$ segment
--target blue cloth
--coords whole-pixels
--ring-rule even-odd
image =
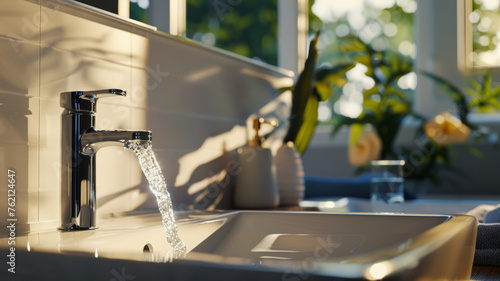
[[[350,197],[370,199],[370,186],[372,175],[368,173],[364,173],[356,178],[341,178],[317,177],[305,176],[305,193],[304,198],[333,197]],[[412,192],[405,190],[405,200],[416,199],[416,196]]]
[[[305,193],[304,198],[329,197],[347,197],[370,198],[370,177],[365,176],[361,176],[357,178],[340,178],[318,177],[305,176]]]
[[[500,205],[495,206],[489,205],[481,205],[467,213],[476,217],[479,223],[478,228],[474,261],[474,265],[500,266]]]

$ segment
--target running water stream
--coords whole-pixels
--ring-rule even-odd
[[[186,247],[184,242],[180,239],[174,217],[172,203],[167,188],[163,174],[152,149],[152,141],[142,141],[140,142],[128,142],[125,144],[125,148],[131,150],[136,154],[143,172],[149,183],[150,189],[156,197],[158,203],[158,207],[162,217],[162,222],[166,231],[167,239],[173,249],[172,259],[183,257],[186,252]]]

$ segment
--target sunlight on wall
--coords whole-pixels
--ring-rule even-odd
[[[243,126],[234,126],[233,129],[217,136],[207,138],[200,147],[200,148],[183,156],[178,160],[179,164],[179,172],[176,178],[175,186],[182,186],[188,184],[195,169],[199,166],[208,163],[224,154],[225,153],[233,150],[246,144],[247,140],[241,136],[246,136],[246,128]],[[196,185],[192,185],[188,193],[192,194],[195,193],[194,189],[197,189]]]

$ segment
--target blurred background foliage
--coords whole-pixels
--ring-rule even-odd
[[[413,73],[401,79],[404,75],[395,74],[388,80],[389,73],[384,74],[379,71],[391,67],[379,67],[386,63],[391,63],[401,58],[410,63],[411,67],[405,66],[408,74],[412,72],[413,60],[416,54],[415,45],[413,38],[413,16],[416,10],[416,2],[412,0],[356,0],[347,5],[341,1],[316,0],[311,10],[322,23],[321,28],[320,48],[318,60],[318,68],[329,68],[355,61],[358,65],[346,74],[347,83],[342,87],[332,87],[333,93],[328,101],[319,105],[319,122],[328,122],[343,117],[356,118],[366,111],[364,107],[364,96],[366,91],[385,91],[379,87],[384,85],[384,80],[400,88],[398,92],[404,92],[405,100],[411,103],[413,99],[413,93],[416,86],[416,75]],[[373,95],[372,100],[378,98]],[[311,26],[317,25],[311,22]]]
[[[234,0],[230,1],[222,0],[186,0],[187,11],[186,14],[186,37],[205,44],[214,46],[251,58],[266,62],[273,65],[277,65],[277,46],[278,42],[277,11],[277,0],[259,1],[252,1]]]
[[[277,0],[260,1],[230,0],[186,0],[186,37],[205,44],[214,46],[251,58],[257,59],[273,65],[277,64],[278,37],[277,16]],[[322,37],[322,45],[327,46],[338,37],[342,37],[348,34],[354,34],[379,49],[384,49],[389,46],[397,48],[398,44],[405,41],[412,42],[413,31],[412,24],[415,0],[352,0],[347,3],[343,1],[319,0],[309,0],[309,33],[311,38],[321,29],[326,32]],[[130,18],[148,23],[149,0],[130,0]],[[326,15],[315,12],[313,6],[326,11],[335,10],[341,11]],[[325,50],[324,56],[317,61],[321,63],[328,59],[327,54],[329,50]]]
[[[472,60],[474,61],[474,65],[483,66],[498,66],[500,63],[498,56],[499,49],[498,48],[500,40],[500,34],[498,31],[498,27],[500,23],[500,1],[496,0],[472,0],[472,11],[468,17],[472,24],[473,49],[472,56]]]

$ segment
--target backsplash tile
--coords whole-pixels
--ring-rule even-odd
[[[40,35],[40,6],[35,4],[40,1],[34,1],[35,3],[20,0],[2,0],[2,15],[0,18],[0,36],[10,38],[16,39],[20,41],[38,44]]]
[[[39,156],[40,160],[39,171],[39,184],[38,191],[60,191],[61,173],[61,151],[60,146],[49,146],[39,145]],[[57,196],[60,197],[60,195]]]
[[[41,7],[41,13],[47,15],[41,26],[41,45],[50,48],[69,51],[104,61],[108,61],[124,65],[130,65],[131,35],[129,32],[110,27],[72,14],[66,13],[67,8],[56,4],[53,8]]]
[[[209,118],[202,116],[174,113],[163,112],[154,110],[149,110],[147,115],[148,125],[148,129],[153,130],[155,144],[158,148],[171,149],[197,149],[202,145],[206,138],[215,137],[231,130],[236,124],[242,121],[223,119]],[[218,146],[217,148],[221,150],[223,143],[214,142],[213,146]]]
[[[42,190],[38,192],[39,210],[39,223],[50,222],[56,221],[60,219],[60,211],[61,207],[60,202],[60,190],[54,190],[46,191]]]
[[[8,170],[13,171],[15,182],[13,188],[15,195],[15,200],[16,204],[14,209],[15,218],[17,218],[20,225],[26,225],[29,223],[36,223],[38,219],[38,190],[39,186],[38,179],[38,147],[25,144],[0,144],[0,167],[3,171],[0,175],[0,179],[4,184],[1,185],[0,190],[5,195],[4,199],[7,199],[8,189],[7,180]],[[7,220],[7,200],[0,200],[0,207],[5,212],[0,212],[0,227],[6,226]]]
[[[39,46],[36,44],[28,43],[11,39],[0,38],[0,61],[0,92],[9,93],[13,93],[26,96],[35,97],[39,97]]]
[[[40,116],[39,135],[40,137],[39,142],[40,146],[60,147],[61,139],[61,114],[63,111],[58,100],[41,98],[39,99],[40,105]]]
[[[165,72],[168,72],[178,77],[187,77],[197,70],[206,69],[223,65],[223,61],[215,61],[209,56],[204,55],[204,51],[194,50],[198,48],[191,44],[174,40],[165,40],[164,36],[154,34],[148,37],[147,46],[147,64],[154,69],[158,68]],[[196,68],[193,68],[193,64],[188,62],[196,62]],[[135,50],[132,50],[132,54],[134,54]],[[171,51],[175,49],[175,53]]]
[[[145,69],[148,61],[149,53],[148,55],[149,42],[149,38],[148,33],[144,32],[139,32],[140,35],[131,33],[131,66],[139,68]]]
[[[130,192],[136,188],[131,186],[130,173],[130,163],[135,160],[135,155],[121,146],[114,146],[112,147],[105,147],[98,151],[96,158],[96,180],[97,208],[98,212],[124,212],[130,210]]]
[[[103,103],[104,99],[100,99],[98,102],[97,109],[95,116],[95,128],[99,130],[126,130],[130,129],[131,119],[131,108],[126,106],[122,106],[117,104],[111,104]],[[107,99],[113,102],[118,100],[123,97],[113,97]]]
[[[70,91],[82,91],[115,88],[129,89],[131,85],[130,66],[120,64],[97,59],[85,55],[77,52],[69,51],[63,51],[52,48],[41,47],[41,67],[42,71],[40,77],[41,96],[42,98],[59,100],[60,93]],[[100,100],[99,103],[105,103],[111,104],[127,102],[122,100],[127,98],[121,98],[121,101],[105,99]]]
[[[34,145],[38,144],[39,138],[38,134],[39,122],[39,100],[40,99],[21,95],[13,94],[0,93],[0,144],[7,144],[11,143],[16,144],[29,144]]]
[[[132,78],[141,77],[146,77],[133,87],[148,88],[148,108],[175,113],[192,114],[233,119],[244,120],[278,94],[277,90],[272,84],[272,79],[279,80],[268,75],[255,75],[259,71],[252,70],[247,65],[234,63],[230,58],[222,56],[215,61],[211,55],[214,51],[195,48],[193,44],[171,40],[165,40],[156,36],[151,36],[147,42],[141,45],[148,45],[148,54],[162,54],[158,56],[148,56],[144,65],[138,68],[134,67],[132,71]],[[187,62],[196,61],[196,65]],[[177,50],[175,52],[167,51],[173,49]],[[293,83],[291,79],[287,83]],[[137,38],[132,41],[139,41]]]

